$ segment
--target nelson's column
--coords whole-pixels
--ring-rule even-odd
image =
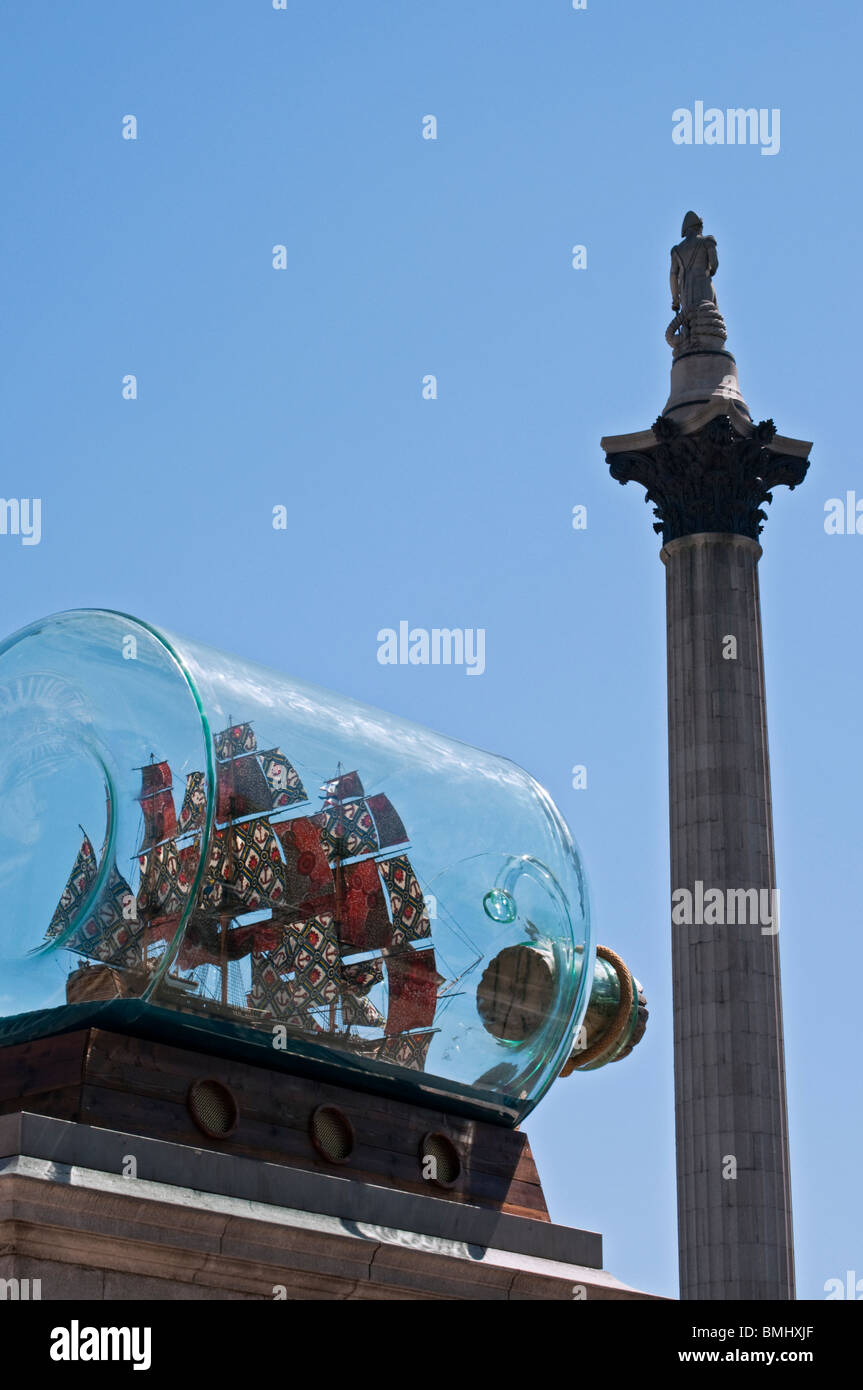
[[[666,577],[670,824],[676,1140],[681,1297],[685,1299],[793,1299],[794,1279],[789,1161],[774,858],[758,570],[762,550],[758,540],[775,485],[797,486],[807,473],[810,444],[778,435],[771,419],[755,425],[741,393],[712,281],[718,265],[715,238],[704,235],[701,219],[691,212],[684,219],[681,242],[671,251],[672,321],[665,334],[673,353],[670,400],[651,429],[601,440],[614,479],[642,483],[655,513]]]

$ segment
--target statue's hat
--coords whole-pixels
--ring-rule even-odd
[[[682,225],[681,235],[685,237],[689,231],[699,232],[703,225],[702,219],[693,211],[688,211],[685,215]]]

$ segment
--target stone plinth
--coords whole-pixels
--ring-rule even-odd
[[[721,348],[711,350],[694,350],[682,352],[676,356],[671,369],[671,392],[662,413],[666,417],[671,416],[679,424],[698,418],[703,407],[716,406],[726,412],[732,406],[746,422],[750,420],[748,408],[739,387],[736,362],[732,354]]]
[[[509,1301],[643,1299],[653,1297],[623,1284],[601,1268],[601,1239],[596,1234],[346,1179],[208,1151],[43,1116],[21,1113],[0,1118],[0,1278],[24,1280],[41,1280],[41,1300],[387,1300],[424,1299]],[[130,1155],[136,1159],[137,1176],[123,1176]]]

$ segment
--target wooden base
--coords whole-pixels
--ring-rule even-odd
[[[328,1174],[405,1192],[428,1195],[548,1222],[548,1210],[526,1136],[519,1131],[404,1102],[145,1039],[89,1028],[0,1049],[0,1114],[30,1112],[102,1128]],[[233,1132],[220,1139],[202,1131],[189,1110],[189,1091],[195,1082],[214,1080],[229,1089],[238,1113]],[[311,1140],[311,1117],[320,1106],[335,1107],[353,1129],[353,1151],[345,1162],[330,1162]],[[456,1180],[443,1186],[423,1176],[423,1155],[428,1134],[441,1135],[454,1146],[461,1167]]]

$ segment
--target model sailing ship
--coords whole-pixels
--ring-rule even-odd
[[[214,738],[217,774],[215,820],[206,867],[177,955],[155,989],[152,1002],[269,1028],[278,1023],[294,1033],[417,1070],[424,1068],[443,980],[437,971],[428,908],[406,851],[408,834],[386,795],[366,795],[357,772],[340,773],[322,785],[320,810],[314,811],[298,772],[278,748],[260,751],[250,723],[229,726]],[[67,980],[67,1002],[143,994],[175,937],[198,871],[207,811],[206,777],[201,771],[188,774],[180,813],[176,814],[170,765],[154,760],[140,770],[143,831],[138,852],[139,886],[136,894],[113,862],[102,895],[83,926],[71,930],[97,878],[98,860],[87,833],[45,938],[85,959]],[[386,983],[386,1018],[370,997],[376,986]]]

